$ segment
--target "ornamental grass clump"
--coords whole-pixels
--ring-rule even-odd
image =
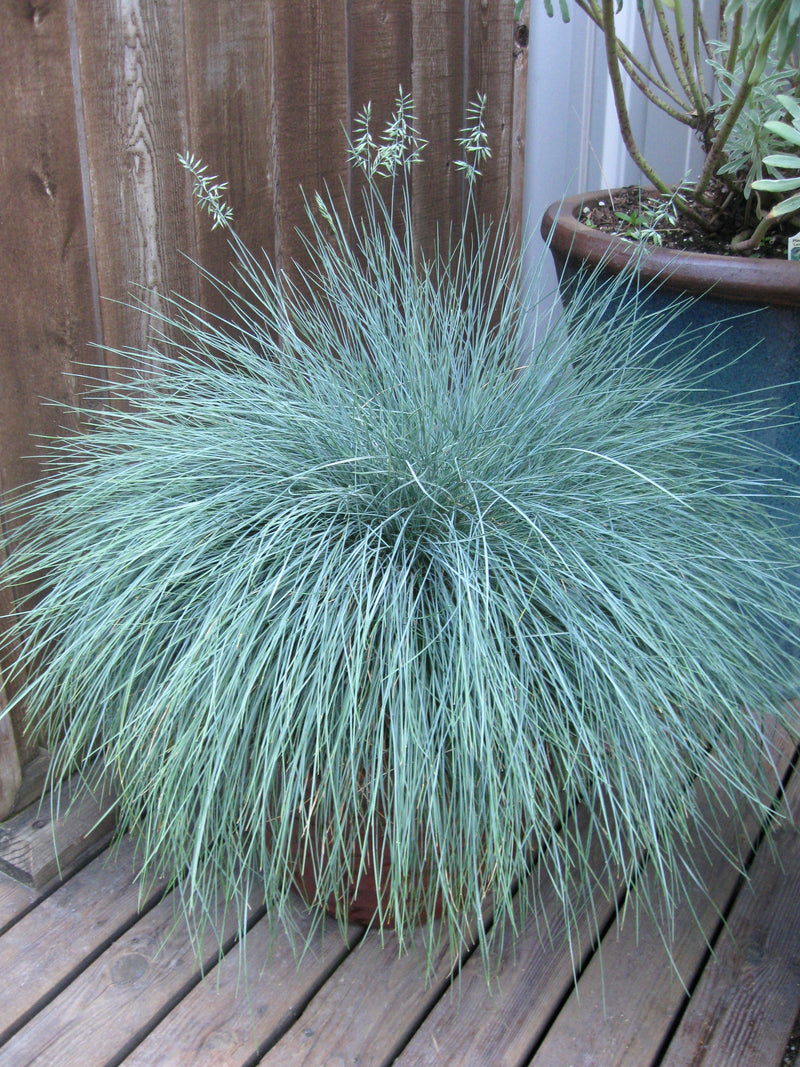
[[[2,579],[33,590],[13,637],[31,725],[54,751],[54,775],[101,764],[116,783],[118,830],[138,835],[148,872],[166,864],[181,884],[187,906],[235,900],[245,927],[248,903],[263,891],[273,920],[292,925],[294,888],[304,868],[316,876],[315,915],[331,902],[344,922],[350,888],[373,866],[385,888],[375,923],[394,922],[402,945],[418,920],[440,908],[443,919],[424,934],[429,965],[442,935],[453,949],[476,930],[485,948],[509,917],[535,909],[545,881],[555,886],[571,924],[588,890],[652,867],[641,902],[656,911],[697,889],[684,846],[700,835],[713,847],[718,829],[702,812],[708,796],[721,797],[729,811],[766,810],[773,792],[763,728],[767,713],[788,724],[798,671],[788,639],[800,633],[796,554],[770,501],[781,490],[756,475],[760,453],[750,435],[761,419],[754,405],[705,406],[687,374],[706,351],[690,336],[682,360],[663,368],[658,338],[665,321],[630,302],[608,320],[609,294],[585,291],[532,347],[527,324],[538,282],[525,284],[503,238],[475,219],[468,238],[450,233],[427,258],[414,241],[405,161],[421,149],[406,102],[401,135],[406,152],[368,169],[363,206],[340,212],[328,195],[308,199],[305,266],[289,278],[250,254],[230,231],[239,274],[226,321],[177,300],[165,329],[163,373],[119,385],[120,405],[84,413],[86,431],[50,443],[48,476],[17,505],[25,520]],[[354,156],[374,163],[382,147],[365,134]],[[601,867],[589,866],[589,845],[600,849]],[[538,849],[538,876],[526,878]],[[495,924],[481,919],[491,900]]]

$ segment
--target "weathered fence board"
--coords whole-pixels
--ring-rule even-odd
[[[475,191],[480,212],[495,216],[514,189],[514,217],[521,218],[520,124],[524,97],[511,0],[306,0],[298,4],[266,0],[49,0],[10,0],[0,8],[0,67],[5,91],[0,120],[0,277],[6,306],[0,320],[0,487],[6,500],[39,473],[34,435],[55,435],[68,416],[40,398],[72,404],[85,390],[80,376],[86,363],[94,364],[93,376],[109,383],[130,370],[130,357],[88,347],[92,341],[116,350],[156,348],[137,365],[158,368],[157,324],[174,292],[219,313],[222,299],[198,272],[197,264],[231,282],[225,238],[197,213],[178,153],[194,153],[227,182],[237,230],[248,246],[286,269],[303,250],[295,229],[304,219],[302,192],[327,183],[335,197],[358,194],[359,176],[349,162],[345,136],[362,106],[371,99],[376,133],[384,127],[400,86],[415,97],[418,127],[430,146],[411,179],[416,236],[429,248],[437,226],[444,230],[464,212],[464,180],[453,164],[469,101],[481,90],[488,96],[487,126],[493,154]],[[7,795],[36,748],[14,719],[15,758],[6,744],[3,776]]]
[[[92,236],[96,259],[104,344],[115,349],[132,345],[145,351],[153,342],[158,316],[165,310],[164,299],[173,289],[192,296],[194,272],[183,254],[194,252],[186,181],[177,157],[187,144],[185,79],[181,0],[164,0],[157,4],[143,0],[93,0],[75,5],[76,45],[80,59],[78,93],[85,124],[85,149],[92,196]],[[141,302],[155,318],[133,305],[131,301]]]
[[[229,19],[230,4],[222,0],[199,5],[186,5],[184,27],[189,100],[189,150],[207,164],[211,172],[229,182],[229,201],[234,213],[236,228],[249,247],[274,255],[276,235],[273,205],[275,197],[275,143],[271,13],[265,5],[242,4],[237,19]],[[197,217],[197,252],[200,262],[216,276],[230,282],[228,242],[223,230],[212,231],[207,217]],[[200,279],[200,303],[216,313],[223,312],[223,298],[206,280]]]
[[[96,339],[73,92],[66,5],[17,1],[0,8],[0,67],[4,88],[0,119],[0,275],[3,309],[0,318],[0,493],[8,501],[20,485],[36,478],[41,470],[35,457],[38,435],[57,433],[61,423],[72,421],[55,407],[41,405],[41,397],[72,404],[76,397],[75,364],[85,356],[87,342]],[[1,817],[13,808],[21,765],[36,753],[35,739],[24,736],[17,715],[13,718],[16,758],[7,745],[0,774],[4,777]],[[7,591],[0,591],[0,610],[5,624],[14,604]],[[0,664],[8,683],[10,662]],[[10,544],[12,532],[6,524],[3,531]],[[4,695],[13,697],[13,683]]]
[[[6,705],[6,699],[3,687],[0,683],[0,819],[5,818],[14,808],[17,794],[22,782],[22,772],[15,732],[10,715],[3,715]]]
[[[424,246],[429,248],[437,222],[444,227],[461,211],[463,204],[463,184],[453,162],[458,150],[454,142],[465,125],[465,84],[467,76],[463,43],[464,39],[463,4],[458,0],[414,0],[412,18],[413,63],[411,88],[421,133],[430,141],[422,162],[415,168],[412,176],[414,196],[414,224]]]

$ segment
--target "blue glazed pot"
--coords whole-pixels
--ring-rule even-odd
[[[654,309],[669,305],[682,295],[695,298],[666,329],[664,339],[674,341],[676,350],[686,348],[680,337],[687,330],[722,325],[712,347],[720,353],[701,370],[712,375],[703,385],[710,397],[721,400],[752,392],[774,415],[759,433],[759,440],[780,454],[763,466],[763,473],[800,491],[800,262],[739,256],[721,256],[644,246],[586,226],[579,221],[583,207],[609,197],[608,190],[571,197],[550,206],[544,216],[541,229],[558,269],[562,296],[568,300],[570,286],[579,270],[598,269],[607,276],[635,268],[647,294],[647,306]],[[800,496],[786,497],[786,508],[793,531],[800,537]]]

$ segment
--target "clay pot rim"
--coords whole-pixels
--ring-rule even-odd
[[[553,252],[566,261],[580,261],[595,267],[601,264],[613,274],[635,266],[645,281],[657,280],[667,290],[748,303],[800,308],[800,263],[779,259],[763,259],[746,256],[724,256],[667,249],[639,244],[586,226],[580,220],[581,209],[613,194],[615,190],[599,190],[565,198],[550,205],[543,216],[541,232]]]

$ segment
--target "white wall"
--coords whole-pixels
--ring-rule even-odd
[[[638,183],[641,176],[622,145],[608,79],[602,37],[581,11],[572,6],[572,22],[564,24],[557,10],[553,18],[547,17],[542,0],[531,0],[525,163],[525,205],[529,264],[536,262],[545,245],[539,235],[539,224],[546,206],[568,194]],[[693,134],[650,105],[632,85],[628,98],[635,137],[643,151],[666,181],[678,183],[690,169],[696,169],[700,155]],[[626,0],[616,22],[619,36],[635,46],[642,40],[635,0]],[[548,267],[545,276],[548,285],[555,286],[555,271]]]

